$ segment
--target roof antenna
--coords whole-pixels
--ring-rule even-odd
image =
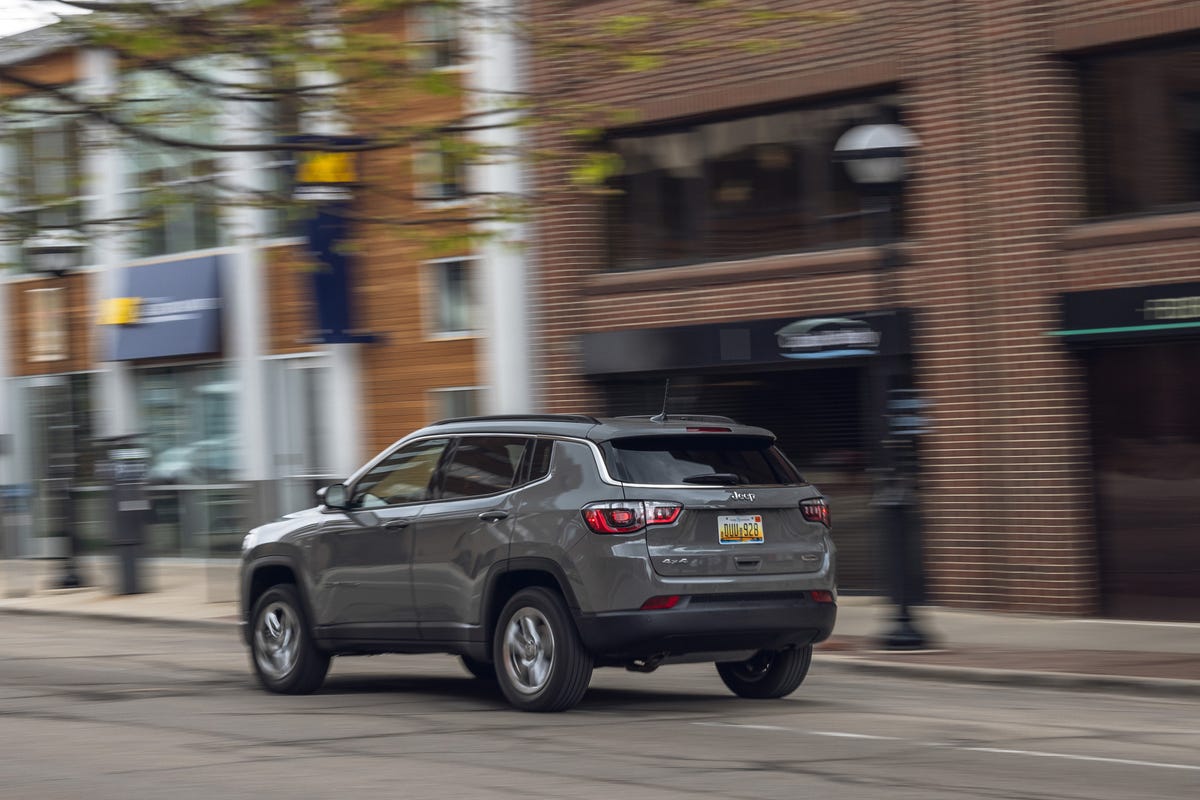
[[[670,389],[670,378],[668,377],[665,384],[663,406],[661,413],[650,418],[650,421],[658,423],[664,423],[667,418],[667,411]]]

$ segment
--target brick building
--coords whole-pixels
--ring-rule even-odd
[[[325,284],[312,285],[323,267],[305,230],[273,209],[213,199],[222,180],[254,186],[287,184],[293,171],[284,153],[153,150],[80,113],[41,113],[74,110],[13,80],[0,80],[8,104],[0,136],[0,166],[7,178],[0,202],[6,226],[0,248],[0,470],[7,556],[53,554],[67,526],[91,547],[101,547],[110,535],[105,482],[97,469],[98,438],[132,434],[150,450],[149,554],[199,556],[235,554],[248,527],[313,502],[313,488],[342,478],[405,432],[442,417],[525,408],[529,404],[524,327],[508,311],[524,303],[523,259],[508,243],[520,230],[498,222],[489,241],[431,248],[428,241],[468,232],[466,222],[418,237],[385,225],[354,224],[351,231],[350,336],[331,336],[315,306]],[[321,119],[298,119],[304,134],[372,133],[371,113],[405,125],[436,127],[466,114],[485,121],[516,78],[515,50],[502,29],[458,25],[439,8],[426,5],[372,32],[391,35],[419,78],[423,70],[472,87],[470,93],[408,93],[404,106],[356,96],[349,105],[358,130],[321,129]],[[202,140],[272,142],[276,133],[260,104],[195,96],[196,87],[171,84],[169,72],[123,62],[109,50],[75,47],[51,26],[0,40],[5,75],[29,78],[85,97],[188,106],[187,135]],[[374,219],[401,221],[463,214],[469,192],[516,192],[516,166],[501,159],[469,170],[446,156],[439,138],[358,156],[358,209]],[[178,191],[142,208],[147,182],[174,181]],[[140,214],[139,225],[99,225],[94,221]],[[477,134],[503,146],[511,132],[498,128]],[[54,252],[54,239],[78,244],[70,253]],[[138,311],[113,314],[113,300]]]
[[[545,409],[653,413],[661,407],[663,377],[673,376],[672,410],[726,413],[776,429],[790,455],[831,497],[846,589],[877,590],[881,580],[868,472],[879,430],[872,366],[888,355],[901,361],[933,411],[920,451],[925,558],[931,599],[947,606],[1200,620],[1200,250],[1200,2],[1097,0],[921,2],[846,0],[835,5],[853,18],[805,25],[784,14],[752,28],[726,25],[733,10],[689,7],[685,14],[709,14],[704,26],[662,25],[648,33],[664,43],[702,37],[710,44],[674,56],[654,71],[595,70],[556,55],[533,64],[534,88],[559,87],[586,103],[634,112],[590,146],[616,152],[623,162],[613,195],[568,192],[571,158],[539,166],[533,183],[546,196],[563,195],[537,218],[538,390]],[[836,139],[856,123],[899,121],[920,137],[901,202],[902,228],[894,247],[873,246],[856,190],[832,156]],[[772,335],[788,323],[832,317],[862,321],[882,334],[881,355],[804,360],[782,358]],[[542,2],[540,17],[585,30],[604,18],[648,10],[645,2]],[[582,147],[547,125],[537,144]],[[731,44],[750,36],[772,42],[755,50]],[[831,4],[778,2],[781,12]],[[903,256],[893,269],[881,261],[892,248]]]

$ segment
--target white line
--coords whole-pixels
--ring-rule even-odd
[[[782,731],[792,731],[793,729],[784,727],[765,725],[739,724],[715,722],[692,722],[693,725],[709,727],[727,727],[759,730]]]
[[[842,738],[872,740],[877,740],[900,741],[898,737],[864,734],[841,732],[819,731],[812,731],[806,733],[817,736]]]
[[[1019,755],[1046,758],[1055,758],[1081,761],[1110,763],[1114,764],[1195,771],[1200,771],[1200,766],[1192,765],[1094,756],[1076,755],[1038,751],[979,747],[960,747],[954,749],[985,753]]]
[[[1104,763],[1120,765],[1192,771],[1200,771],[1200,765],[1196,765],[1060,753],[1015,749],[950,745],[934,742],[909,741],[899,737],[832,731],[808,731],[778,726],[727,723],[717,722],[693,722],[689,724],[708,727],[726,727],[746,729],[777,731],[788,731],[806,735],[836,738],[887,741],[898,741],[920,747],[992,754],[1011,755]]]

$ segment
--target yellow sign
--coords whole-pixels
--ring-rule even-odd
[[[138,297],[119,297],[104,300],[101,311],[100,324],[105,325],[130,325],[138,322],[140,315],[140,306],[142,298]]]
[[[315,152],[302,154],[297,174],[297,182],[302,183],[328,184],[335,183],[352,183],[357,181],[354,154],[346,152]]]

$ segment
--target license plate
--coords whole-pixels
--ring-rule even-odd
[[[764,532],[761,515],[747,515],[745,516],[718,516],[718,523],[719,543],[724,544],[759,544],[764,543]]]

